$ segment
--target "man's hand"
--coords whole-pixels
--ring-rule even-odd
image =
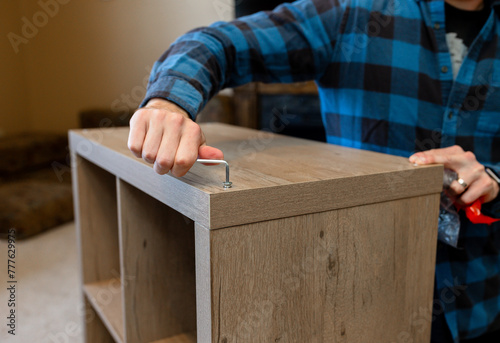
[[[130,132],[128,142],[128,146],[135,156],[143,158],[146,162],[154,164],[154,170],[159,174],[165,174],[171,171],[173,175],[179,177],[185,175],[195,162],[198,157],[205,159],[223,159],[223,153],[218,149],[206,145],[204,135],[199,125],[194,122],[184,110],[175,104],[166,100],[156,98],[150,100],[146,106],[135,113],[130,121]]]
[[[410,156],[410,162],[422,165],[439,163],[456,172],[467,184],[467,189],[456,181],[453,181],[448,190],[449,195],[457,199],[454,201],[459,205],[465,206],[470,204],[480,198],[485,203],[492,201],[499,195],[499,186],[485,171],[484,166],[479,163],[473,153],[469,151],[465,152],[461,147],[457,146],[420,152]]]

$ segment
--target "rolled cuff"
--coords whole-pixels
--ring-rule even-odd
[[[150,99],[155,98],[161,98],[173,102],[185,110],[190,116],[194,120],[200,110],[203,103],[203,97],[197,89],[186,80],[174,77],[165,77],[157,79],[154,83],[150,83],[147,90],[146,95],[140,106],[141,108],[145,106]]]

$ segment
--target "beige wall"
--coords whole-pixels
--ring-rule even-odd
[[[17,1],[0,1],[0,31],[1,35],[0,44],[0,112],[0,135],[6,132],[18,132],[24,130],[27,126],[29,115],[27,111],[27,95],[25,94],[23,61],[21,55],[14,52],[7,38],[8,33],[16,29],[19,10],[19,6]]]
[[[118,108],[126,103],[137,105],[144,91],[143,84],[154,62],[161,54],[179,35],[192,28],[222,19],[230,19],[232,15],[230,4],[231,0],[21,0],[6,3],[19,3],[18,8],[13,5],[2,5],[0,9],[6,9],[0,13],[1,33],[4,38],[8,32],[13,32],[27,41],[18,45],[19,53],[15,54],[8,40],[2,41],[1,59],[6,58],[7,62],[0,70],[7,73],[8,84],[12,83],[9,95],[5,96],[12,111],[21,99],[27,111],[20,120],[5,119],[3,113],[0,127],[7,131],[15,131],[24,126],[31,129],[64,131],[78,125],[77,115],[80,110],[91,108]],[[36,25],[32,31],[27,30],[29,25],[22,21],[23,16]],[[46,9],[42,9],[41,3],[54,4]],[[25,79],[15,78],[25,70]],[[9,51],[4,58],[4,48]]]

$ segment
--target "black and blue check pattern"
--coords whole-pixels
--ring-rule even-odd
[[[457,144],[474,153],[480,162],[500,172],[500,1],[491,1],[486,4],[493,7],[491,15],[471,47],[457,77],[453,81],[451,61],[446,41],[444,2],[440,0],[351,0],[301,0],[294,3],[282,5],[272,12],[263,12],[228,23],[221,22],[195,30],[179,38],[154,66],[144,104],[155,96],[173,101],[185,109],[194,117],[209,99],[220,90],[254,81],[286,83],[315,79],[319,87],[323,119],[329,143],[409,157],[414,152]],[[442,245],[438,247],[436,279],[440,303],[434,305],[443,309],[454,339],[472,338],[490,330],[500,329],[500,225],[473,225],[463,217],[458,249]],[[500,217],[500,203],[498,199],[484,208],[491,215]]]

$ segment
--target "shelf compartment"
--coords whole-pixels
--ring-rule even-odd
[[[120,248],[120,254],[123,288],[123,315],[125,323],[124,331],[127,342],[150,342],[196,331],[196,296],[194,222],[181,214],[119,178],[117,183]]]
[[[168,338],[152,342],[153,343],[195,343],[197,342],[196,335],[195,333],[185,333],[187,334],[182,334],[178,335]]]
[[[84,292],[88,300],[116,342],[124,342],[124,326],[123,317],[122,294],[122,289],[120,279],[116,278],[114,279],[106,280],[84,285]]]
[[[87,284],[119,277],[120,273],[117,206],[116,183],[116,177],[102,168],[90,162],[79,155],[73,155],[73,164],[74,168],[73,189],[75,195],[75,215],[79,244],[83,283]]]

